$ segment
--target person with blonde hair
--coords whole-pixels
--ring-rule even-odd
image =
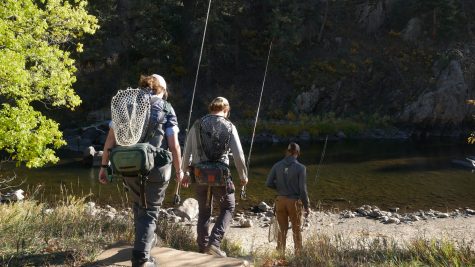
[[[123,180],[133,205],[133,209],[135,233],[134,245],[131,258],[133,267],[145,267],[158,266],[158,262],[150,254],[151,249],[157,242],[157,237],[155,231],[160,208],[165,196],[165,191],[168,186],[171,174],[171,166],[174,165],[176,176],[176,181],[181,182],[183,178],[183,171],[181,171],[181,151],[178,139],[179,128],[174,109],[166,100],[168,96],[167,85],[163,77],[157,74],[147,76],[141,75],[139,82],[139,86],[150,99],[150,115],[149,122],[143,130],[147,133],[140,142],[147,142],[161,151],[171,152],[171,161],[161,162],[159,167],[156,161],[148,176],[145,186],[141,188],[140,178],[135,177],[122,176]],[[102,166],[99,172],[99,180],[103,185],[108,183],[106,170],[109,165],[109,155],[108,151],[117,145],[114,130],[114,124],[112,123],[103,149]]]
[[[289,219],[292,226],[295,254],[298,255],[302,248],[302,237],[301,230],[303,209],[307,217],[309,213],[309,202],[306,181],[306,167],[297,160],[300,153],[300,147],[297,143],[291,142],[287,148],[285,158],[274,164],[267,178],[266,186],[277,191],[277,196],[275,200],[275,214],[279,228],[277,243],[277,250],[285,255],[286,242],[286,238],[289,227]]]
[[[223,97],[215,97],[208,106],[209,114],[196,121],[187,135],[183,157],[183,165],[182,170],[187,172],[183,182],[184,187],[188,187],[190,174],[196,183],[196,195],[199,205],[199,211],[197,229],[197,241],[200,252],[222,257],[226,257],[226,253],[220,249],[221,242],[232,220],[235,207],[235,190],[229,168],[229,153],[232,152],[234,161],[242,186],[247,185],[248,179],[244,156],[237,129],[229,119],[230,107],[228,100]],[[213,200],[218,200],[220,208],[220,213],[210,234],[209,229]],[[188,172],[190,166],[192,172]]]

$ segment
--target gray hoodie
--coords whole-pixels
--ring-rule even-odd
[[[294,156],[288,156],[276,163],[272,168],[267,178],[266,186],[277,190],[277,194],[280,196],[286,196],[293,199],[300,199],[302,202],[305,209],[307,209],[309,204],[308,194],[307,190],[306,181],[306,168],[303,164],[299,163]]]

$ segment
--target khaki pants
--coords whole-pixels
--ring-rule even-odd
[[[288,198],[284,196],[278,196],[275,201],[276,216],[279,227],[279,231],[277,243],[277,250],[284,254],[286,246],[286,238],[289,227],[289,218],[292,226],[293,237],[295,250],[295,254],[299,254],[302,248],[302,236],[301,232],[302,214],[303,206],[300,200]]]

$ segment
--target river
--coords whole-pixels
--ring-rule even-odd
[[[443,211],[461,207],[475,208],[475,175],[470,169],[454,165],[451,161],[455,159],[464,160],[465,156],[472,155],[475,147],[462,142],[446,141],[419,142],[386,140],[346,140],[344,141],[328,141],[323,163],[319,166],[323,142],[317,143],[301,144],[302,155],[299,159],[307,168],[309,197],[313,208],[336,211],[349,208],[354,209],[363,204],[375,205],[383,209],[398,207],[401,212],[430,208]],[[59,164],[38,169],[15,168],[16,176],[26,180],[22,188],[37,199],[43,201],[65,201],[66,194],[85,198],[102,204],[109,203],[116,206],[127,206],[126,196],[118,180],[108,185],[100,185],[97,181],[98,168],[82,167],[79,155],[61,152],[62,159]],[[264,186],[266,176],[273,163],[282,158],[286,145],[281,144],[254,145],[250,166],[250,180],[247,192],[248,197],[246,201],[238,200],[238,208],[247,208],[261,201],[272,203],[274,192]],[[173,181],[167,191],[165,206],[171,206],[175,183]],[[181,194],[182,199],[193,196],[193,189],[182,189]],[[12,169],[5,165],[2,170],[4,175],[12,175]],[[316,177],[317,168],[320,168],[318,177]]]

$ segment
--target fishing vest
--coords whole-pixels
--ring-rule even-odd
[[[213,186],[225,186],[228,184],[231,177],[231,173],[227,161],[227,155],[230,150],[230,143],[232,136],[232,124],[228,119],[221,116],[211,115],[207,115],[195,123],[195,128],[198,144],[198,152],[202,161],[193,166],[193,176],[198,184]]]

